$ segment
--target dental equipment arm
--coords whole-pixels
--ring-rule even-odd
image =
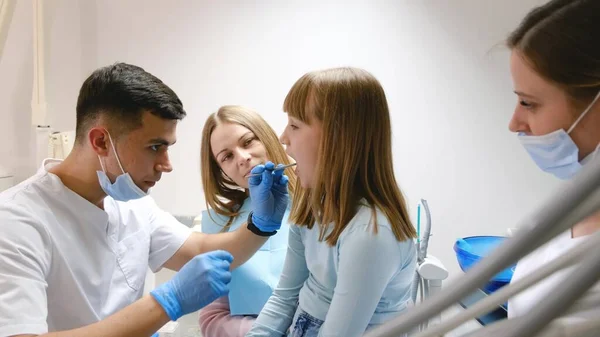
[[[428,330],[415,336],[416,337],[430,337],[442,335],[461,325],[470,319],[488,313],[498,306],[505,302],[514,295],[519,293],[547,277],[557,271],[576,264],[591,250],[600,244],[600,233],[597,233],[584,242],[583,244],[574,248],[567,254],[559,257],[551,263],[541,267],[517,282],[508,285],[501,288],[487,297],[481,300],[466,310],[448,320],[443,322]],[[583,310],[592,309],[587,302],[579,302],[576,309]]]
[[[533,311],[524,316],[526,321],[515,324],[515,330],[507,334],[507,337],[514,337],[534,335],[535,332],[539,331],[549,322],[556,318],[567,309],[600,279],[600,249],[591,249],[583,260],[576,268],[571,277],[566,278],[560,289],[553,294],[556,296],[551,296],[544,298],[535,311]],[[593,241],[600,244],[597,234]]]
[[[431,229],[431,214],[426,200],[421,198],[421,204],[422,204],[426,214],[427,225],[425,228],[425,233],[422,243],[420,233],[416,233],[420,236],[417,238],[416,246],[417,256],[417,263],[419,267],[422,264],[427,256],[428,241],[429,241]],[[421,274],[417,271],[414,278],[412,292],[411,292],[413,303],[417,304],[417,296],[420,286],[421,288],[421,300],[425,299],[424,298],[423,293],[424,282]]]
[[[421,203],[425,211],[426,219],[426,225],[424,228],[424,234],[421,241],[421,237],[417,238],[417,262],[418,266],[415,275],[413,283],[412,296],[413,303],[417,304],[417,295],[420,287],[421,301],[440,292],[442,287],[442,281],[448,277],[448,271],[438,258],[432,256],[428,256],[428,245],[431,234],[432,220],[430,209],[427,200],[421,198]],[[421,325],[421,329],[426,327],[430,324],[438,324],[441,320],[441,313]]]
[[[560,190],[522,222],[519,227],[524,229],[522,235],[509,239],[495,250],[491,255],[481,261],[466,273],[462,281],[456,282],[447,287],[435,297],[428,299],[418,306],[395,319],[369,331],[364,337],[393,337],[410,331],[416,326],[443,311],[489,281],[494,275],[561,233],[600,209],[600,158],[596,158],[582,169],[580,173],[571,180],[566,182]],[[576,283],[582,286],[588,285],[591,276]],[[592,266],[594,261],[587,261],[586,266]],[[591,274],[596,271],[583,271],[581,272]],[[574,294],[569,290],[568,294]],[[537,317],[536,322],[541,318]]]
[[[596,318],[600,316],[600,309],[594,309],[579,313],[589,318],[588,320],[575,322],[567,319],[561,318],[549,323],[544,330],[541,331],[535,336],[540,337],[596,337],[600,328],[600,321]],[[527,317],[523,316],[508,320],[504,320],[482,328],[462,337],[487,337],[491,336],[498,337],[505,337],[509,333],[517,331],[515,324],[527,324]]]

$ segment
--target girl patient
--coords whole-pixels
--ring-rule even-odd
[[[416,267],[415,230],[411,223],[404,200],[394,175],[390,115],[384,90],[376,79],[368,72],[354,68],[339,68],[309,73],[300,78],[289,91],[284,103],[284,110],[288,115],[288,124],[281,138],[287,152],[296,162],[296,172],[299,186],[294,193],[289,228],[289,246],[279,283],[247,336],[282,336],[305,337],[330,336],[349,337],[362,336],[367,329],[396,317],[412,305],[411,288]]]

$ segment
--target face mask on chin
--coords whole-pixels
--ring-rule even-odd
[[[102,168],[102,171],[97,171],[98,179],[101,187],[106,194],[115,200],[125,202],[141,198],[149,194],[139,188],[134,182],[129,174],[125,172],[121,164],[113,142],[109,132],[107,131],[111,146],[118,164],[122,172],[122,174],[117,177],[114,183],[111,182],[106,173],[106,169],[99,155],[100,164]]]

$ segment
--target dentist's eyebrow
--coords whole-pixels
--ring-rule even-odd
[[[154,138],[148,141],[149,144],[157,144],[161,145],[170,146],[174,145],[176,142],[176,141],[172,143],[168,142],[166,139],[162,138]]]

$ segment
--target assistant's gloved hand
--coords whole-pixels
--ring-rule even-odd
[[[233,260],[233,256],[229,253],[225,251],[214,251],[198,255],[193,258],[181,268],[179,272],[169,281],[161,285],[150,293],[163,308],[171,320],[175,321],[183,315],[197,311],[212,302],[218,298],[228,294],[229,290],[228,285],[231,279],[230,265]]]
[[[273,232],[280,229],[282,220],[288,205],[289,199],[288,191],[287,187],[288,183],[288,177],[283,174],[283,170],[278,170],[274,171],[275,165],[270,161],[263,165],[258,165],[253,168],[251,174],[261,174],[261,176],[252,176],[248,179],[251,202],[251,209],[253,210],[252,221],[257,228],[264,232]]]

